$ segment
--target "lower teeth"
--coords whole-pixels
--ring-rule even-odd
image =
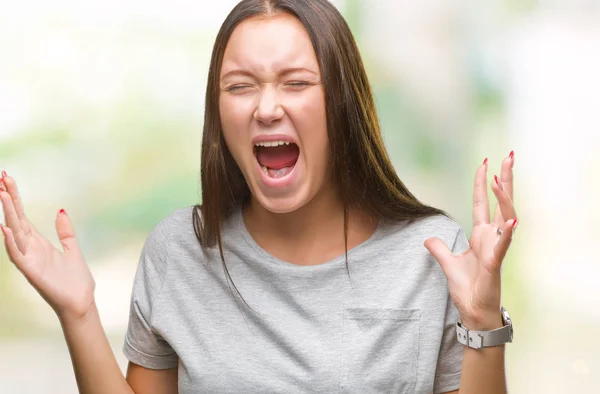
[[[291,172],[292,167],[286,167],[279,169],[272,169],[268,168],[265,166],[261,166],[261,169],[265,175],[275,179],[284,177],[285,176]]]

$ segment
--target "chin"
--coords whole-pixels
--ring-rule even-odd
[[[308,192],[291,192],[287,195],[273,196],[268,196],[260,191],[253,193],[253,200],[259,204],[264,209],[275,214],[288,214],[299,210],[305,206],[310,202],[311,198]]]

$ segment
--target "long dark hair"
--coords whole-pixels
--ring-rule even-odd
[[[218,246],[222,263],[229,281],[233,284],[225,263],[222,246],[221,225],[237,206],[249,197],[250,192],[239,168],[231,156],[223,137],[219,112],[220,74],[226,46],[235,28],[246,19],[259,16],[271,16],[281,12],[293,15],[302,22],[310,37],[319,63],[325,95],[328,137],[331,149],[333,182],[343,203],[346,264],[348,269],[347,247],[349,210],[352,206],[358,208],[375,219],[398,221],[417,219],[440,214],[445,215],[443,211],[423,204],[413,196],[396,174],[384,146],[372,93],[358,48],[349,27],[341,14],[328,0],[242,0],[229,14],[218,33],[212,55],[207,86],[201,160],[202,205],[195,206],[193,210],[193,220],[196,236],[203,247]]]

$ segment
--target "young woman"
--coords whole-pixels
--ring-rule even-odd
[[[503,162],[501,176],[490,185],[499,202],[492,220],[489,215],[486,178],[487,160],[476,171],[474,197],[474,224],[470,241],[460,227],[439,210],[420,203],[397,177],[383,145],[371,91],[355,42],[343,18],[327,0],[244,0],[229,14],[216,39],[208,80],[201,169],[203,205],[177,210],[156,226],[145,243],[134,284],[124,351],[130,363],[124,379],[105,336],[94,301],[94,281],[80,251],[71,222],[62,209],[56,219],[56,229],[64,251],[58,251],[34,229],[25,216],[14,179],[3,173],[0,196],[6,218],[5,243],[11,260],[55,310],[63,328],[81,393],[113,394],[222,393],[505,393],[503,333],[511,326],[500,310],[500,268],[517,222],[512,202],[512,152]]]

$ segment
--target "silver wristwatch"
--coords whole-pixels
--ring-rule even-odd
[[[505,310],[502,306],[501,311],[504,326],[495,330],[487,331],[482,331],[468,330],[459,320],[456,324],[457,336],[458,341],[464,345],[475,349],[479,349],[486,347],[496,346],[512,342],[513,336],[513,328],[512,321],[506,309]]]

